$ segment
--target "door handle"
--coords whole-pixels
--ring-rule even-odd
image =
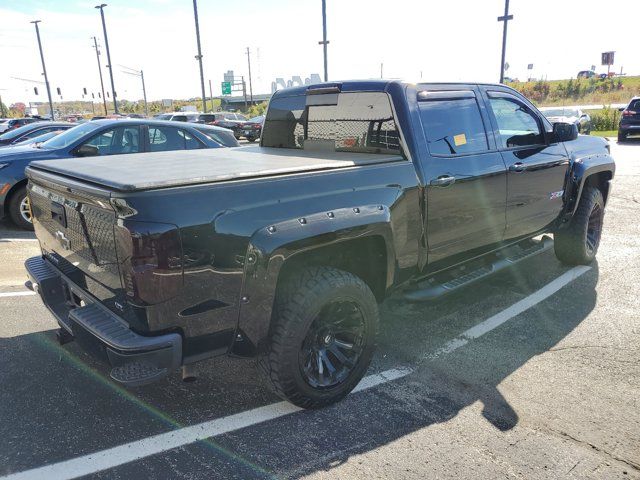
[[[509,166],[509,170],[513,172],[523,172],[526,168],[525,164],[521,162],[517,162]]]
[[[454,183],[455,183],[455,177],[448,175],[443,175],[431,180],[430,183],[431,186],[441,186],[443,187],[448,186]]]

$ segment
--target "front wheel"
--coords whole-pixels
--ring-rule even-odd
[[[595,258],[600,242],[603,224],[604,212],[604,201],[601,191],[594,187],[586,187],[582,193],[578,207],[568,225],[556,232],[554,236],[554,248],[556,256],[561,262],[570,265],[586,265],[591,263]]]
[[[9,214],[14,224],[19,227],[26,230],[33,230],[32,217],[29,198],[27,194],[26,186],[23,186],[16,191],[12,196],[9,202]]]
[[[259,357],[259,364],[277,394],[295,405],[305,408],[318,408],[337,402],[348,394],[358,383],[366,372],[375,349],[378,321],[378,309],[375,297],[363,280],[350,273],[327,267],[318,267],[304,270],[293,277],[278,291],[272,322],[269,345],[266,352]]]

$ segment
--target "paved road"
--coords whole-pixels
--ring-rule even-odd
[[[231,478],[382,478],[405,479],[444,478],[563,478],[640,479],[640,329],[638,287],[640,279],[640,143],[621,146],[611,144],[619,166],[597,263],[584,270],[564,267],[548,252],[463,293],[431,305],[408,305],[391,298],[382,307],[383,324],[378,352],[365,385],[340,404],[318,411],[296,411],[268,392],[250,361],[221,359],[200,364],[196,383],[183,384],[177,374],[151,386],[125,390],[109,382],[107,369],[91,360],[73,343],[60,348],[54,340],[55,323],[36,296],[23,296],[21,261],[39,250],[31,236],[5,226],[0,232],[0,386],[0,477],[21,478],[181,478],[190,479]]]

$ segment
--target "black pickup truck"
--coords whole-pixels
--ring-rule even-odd
[[[270,101],[260,145],[237,148],[33,162],[27,169],[35,229],[43,254],[25,261],[31,282],[60,324],[59,338],[62,343],[74,339],[110,364],[112,379],[132,387],[151,382],[180,367],[189,376],[193,362],[224,354],[256,358],[278,394],[301,407],[319,407],[339,400],[354,388],[367,370],[375,348],[379,303],[392,291],[410,301],[432,301],[553,246],[559,260],[569,265],[592,262],[600,241],[605,207],[615,166],[605,139],[578,135],[574,125],[552,124],[522,95],[503,85],[455,84],[417,84],[383,80],[328,83],[278,91]]]

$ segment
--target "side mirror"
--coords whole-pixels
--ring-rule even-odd
[[[81,157],[97,156],[99,155],[99,151],[97,147],[92,145],[84,144],[77,148],[75,152],[75,155]]]
[[[624,111],[626,107],[620,107],[619,106],[618,111],[622,112]]]
[[[578,130],[577,125],[573,124],[563,123],[553,123],[552,143],[561,142],[565,142],[575,140],[578,136]]]

